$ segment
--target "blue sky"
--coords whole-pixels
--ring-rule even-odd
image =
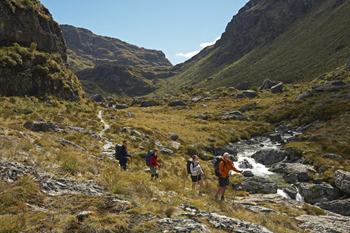
[[[207,45],[216,40],[224,31],[227,24],[237,12],[248,0],[97,0],[41,0],[44,5],[50,10],[56,21],[62,24],[68,24],[89,29],[97,34],[114,37],[139,46],[152,49],[162,50],[173,64],[176,64],[184,61]]]

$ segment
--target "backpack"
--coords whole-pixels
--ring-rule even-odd
[[[150,166],[151,164],[151,159],[154,154],[154,151],[152,150],[148,152],[144,159],[145,159],[145,162],[147,166]]]
[[[216,157],[215,157],[212,162],[214,167],[215,174],[217,177],[221,177],[220,171],[219,169],[219,165],[222,160],[222,157],[220,156]]]
[[[186,169],[187,167],[187,174],[190,175],[191,175],[191,164],[193,167],[194,164],[192,160],[187,160]]]
[[[123,146],[119,144],[117,146],[116,144],[115,152],[115,156],[116,160],[120,160],[123,152],[122,153]]]

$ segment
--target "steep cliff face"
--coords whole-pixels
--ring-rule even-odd
[[[8,46],[14,43],[17,43],[25,47],[29,47],[33,41],[35,42],[40,50],[51,53],[52,52],[58,52],[66,59],[66,47],[59,25],[55,22],[47,9],[36,0],[27,1],[23,0],[2,0],[0,3],[0,46]]]
[[[46,8],[41,5],[39,1],[35,0],[30,1],[26,0],[2,0],[0,4],[0,95],[5,96],[39,96],[39,97],[51,95],[66,100],[78,100],[84,95],[79,81],[75,75],[66,67],[66,48],[64,40],[58,24],[54,21]]]
[[[169,76],[170,69],[172,66],[162,51],[153,50],[142,48],[129,44],[118,39],[97,35],[86,29],[76,27],[68,25],[61,25],[62,30],[68,47],[68,62],[70,67],[78,76],[83,82],[86,91],[90,93],[103,92],[111,94],[134,96],[148,94],[156,88],[151,80],[166,76]]]
[[[336,0],[290,0],[286,1],[274,0],[251,0],[244,6],[228,25],[220,40],[213,46],[207,48],[184,64],[179,65],[174,69],[179,73],[173,79],[174,84],[182,86],[204,86],[208,87],[231,86],[243,81],[248,81],[254,85],[259,85],[265,78],[276,79],[289,82],[301,80],[307,78],[311,79],[344,63],[350,52],[350,33],[347,29],[350,25],[350,1]]]

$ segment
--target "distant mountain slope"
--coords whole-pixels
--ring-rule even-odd
[[[111,94],[142,95],[150,92],[156,88],[150,80],[164,75],[168,75],[169,70],[172,66],[165,56],[163,52],[159,51],[142,48],[129,44],[118,39],[97,35],[86,29],[76,27],[68,25],[61,25],[62,30],[69,50],[69,54],[68,59],[70,67],[74,70],[85,85],[85,87],[90,93],[104,91]]]
[[[168,82],[166,86],[177,86],[181,87],[196,86],[206,87],[233,86],[243,81],[248,81],[253,85],[258,85],[266,78],[291,82],[306,79],[311,79],[344,63],[350,53],[350,1],[340,0],[291,0],[287,1],[273,0],[251,0],[239,12],[228,25],[220,40],[213,46],[207,48],[184,64],[179,65],[174,69],[179,73]]]
[[[40,96],[53,95],[63,99],[72,100],[77,100],[81,98],[83,94],[79,80],[65,65],[67,56],[65,43],[59,26],[53,19],[48,10],[37,0],[2,0],[0,3],[0,95],[11,96]]]

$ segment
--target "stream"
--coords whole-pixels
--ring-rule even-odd
[[[234,162],[235,166],[241,170],[253,172],[254,176],[263,177],[277,183],[279,187],[286,185],[282,175],[269,171],[268,167],[262,164],[256,162],[252,157],[255,153],[263,149],[273,149],[278,150],[282,149],[282,143],[273,141],[268,137],[260,136],[248,140],[244,140],[234,143],[229,144],[229,148],[234,148],[238,151],[237,156],[238,161]],[[109,158],[114,160],[114,143],[109,140],[105,135],[105,132],[110,129],[110,125],[103,119],[103,112],[104,111],[100,110],[97,117],[103,125],[103,129],[100,131],[99,135],[104,141],[102,152],[104,154]],[[300,134],[299,132],[289,131],[284,133],[276,132],[281,135],[282,141],[286,142],[291,139]],[[278,189],[277,194],[285,198],[290,199],[289,195],[282,190],[283,189]],[[249,162],[249,167],[245,168],[239,168],[241,163]],[[298,192],[296,199],[298,201],[303,202],[303,198]]]

